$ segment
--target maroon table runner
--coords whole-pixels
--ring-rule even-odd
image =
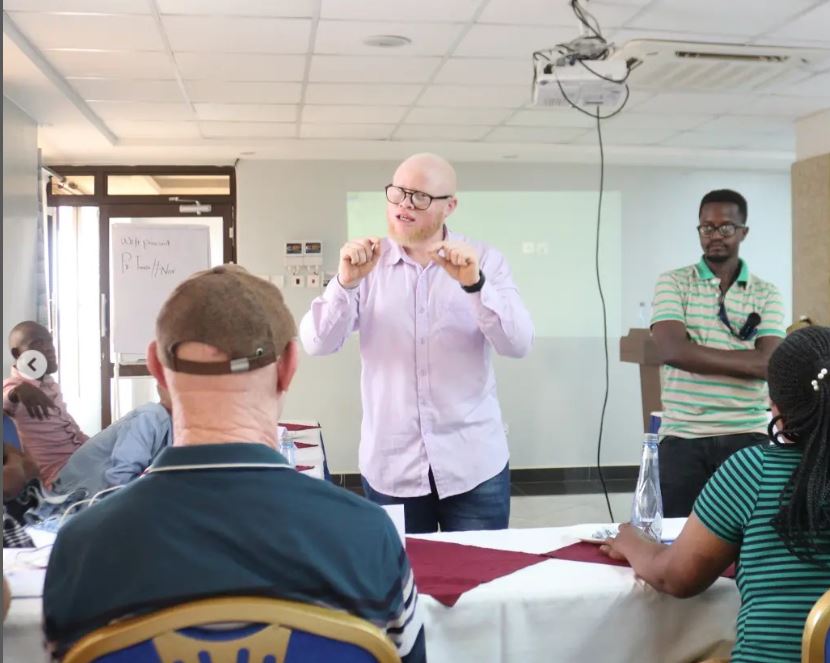
[[[406,551],[412,567],[419,592],[431,596],[446,606],[453,606],[462,594],[482,584],[507,575],[531,565],[545,561],[548,557],[537,554],[509,551],[438,541],[410,538],[406,539]]]

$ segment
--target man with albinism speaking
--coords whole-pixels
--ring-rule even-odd
[[[433,154],[415,154],[400,164],[386,189],[388,237],[350,240],[341,249],[338,273],[302,320],[299,335],[308,354],[323,355],[338,351],[352,332],[359,331],[362,366],[361,385],[363,412],[359,458],[364,493],[378,504],[404,504],[407,532],[496,529],[508,527],[510,489],[507,442],[496,390],[491,351],[510,357],[525,357],[532,345],[534,328],[503,256],[493,248],[450,231],[444,223],[457,207],[455,170],[445,159]]]

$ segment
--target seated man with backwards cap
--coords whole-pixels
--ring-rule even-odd
[[[371,621],[385,631],[406,663],[425,660],[424,638],[412,572],[392,522],[378,506],[329,483],[296,473],[277,451],[276,425],[298,361],[295,324],[277,287],[235,266],[222,266],[195,275],[177,287],[162,308],[147,356],[149,371],[170,392],[173,408],[174,445],[163,450],[144,476],[69,520],[60,531],[51,555],[44,588],[44,630],[53,650],[59,657],[79,638],[111,621],[202,598],[239,595],[269,596],[341,609]]]

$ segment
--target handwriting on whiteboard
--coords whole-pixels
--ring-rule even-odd
[[[170,238],[161,240],[141,238],[137,236],[125,236],[121,238],[121,247],[129,247],[130,251],[122,249],[120,256],[120,270],[122,274],[133,271],[155,278],[176,274],[176,267],[169,261],[155,256],[151,257],[141,254],[142,251],[165,252],[171,248]]]

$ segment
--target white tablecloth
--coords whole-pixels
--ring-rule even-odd
[[[631,568],[551,559],[469,590],[450,608],[423,594],[419,598],[427,636],[428,663],[677,663],[700,660],[713,655],[727,656],[734,642],[739,595],[733,580],[720,578],[705,593],[684,601],[663,595],[637,580]],[[589,536],[600,525],[584,525],[576,527],[434,534],[421,537],[499,549],[537,553],[547,552],[576,542],[578,536]]]
[[[682,601],[659,593],[637,581],[630,568],[555,560],[547,560],[480,586],[464,594],[451,609],[428,596],[420,595],[420,608],[425,623],[428,663],[681,663],[729,653],[735,637],[735,623],[740,601],[734,581],[722,578],[700,596]],[[573,527],[436,534],[421,537],[500,549],[540,553],[568,545],[599,528],[599,524]],[[3,630],[3,662],[33,663],[46,660],[42,647],[41,622],[41,599],[13,599]],[[4,570],[14,582],[15,550],[4,550]]]

